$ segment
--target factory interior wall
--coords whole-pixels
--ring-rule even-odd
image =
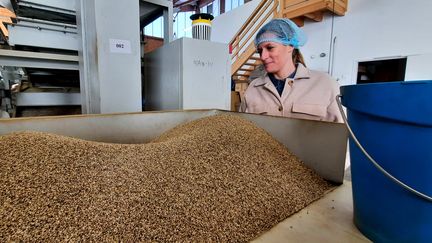
[[[330,13],[326,14],[322,22],[305,21],[303,29],[308,36],[308,43],[301,49],[309,68],[328,72],[343,85],[355,84],[357,75],[357,66],[359,61],[366,61],[404,57],[408,58],[405,79],[432,79],[432,70],[423,62],[427,61],[432,65],[432,46],[429,42],[432,38],[432,16],[429,12],[432,7],[432,1],[426,0],[415,0],[411,1],[401,0],[378,0],[373,2],[366,0],[350,0],[346,15],[333,17]],[[212,30],[212,39],[216,41],[225,42],[229,41],[254,9],[260,0],[255,0],[234,10],[215,18]],[[330,45],[334,39],[334,45]]]

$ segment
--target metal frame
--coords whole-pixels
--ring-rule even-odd
[[[141,28],[155,20],[161,16],[163,16],[164,26],[164,43],[170,43],[173,39],[173,5],[172,1],[162,0],[140,0],[140,6],[151,9],[150,6],[154,9],[149,13],[140,12],[141,15],[144,14],[148,16],[146,20],[141,22],[143,22]]]
[[[78,34],[80,38],[81,44],[79,47],[79,71],[80,79],[81,107],[83,114],[100,113],[100,101],[98,97],[100,97],[100,86],[98,76],[95,72],[92,71],[92,67],[97,67],[96,55],[97,55],[96,51],[93,47],[97,47],[96,31],[94,31],[96,23],[95,22],[95,18],[90,17],[95,7],[95,2],[93,1],[77,0],[77,25],[79,29]]]
[[[75,70],[79,70],[78,63],[78,56],[70,55],[53,54],[32,52],[28,51],[24,51],[10,50],[0,49],[0,63],[4,66],[28,67],[37,68],[49,68],[54,69]]]
[[[58,93],[51,92],[53,93],[47,92],[21,92],[16,94],[16,106],[27,106],[25,107],[34,106],[59,106],[80,105],[81,103],[81,98],[80,93],[64,93],[56,92]]]
[[[78,44],[77,27],[76,25],[64,24],[55,22],[19,17],[17,17],[18,22],[9,26],[9,44],[12,46],[16,45],[33,46],[39,47],[72,50],[78,51]]]
[[[66,14],[75,15],[75,1],[67,0],[28,0],[22,1],[22,0],[18,2],[18,6],[20,6],[38,9],[55,12]]]

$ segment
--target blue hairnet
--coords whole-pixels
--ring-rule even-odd
[[[276,42],[284,45],[288,45],[292,46],[297,49],[305,44],[307,40],[307,38],[305,34],[295,23],[288,19],[273,19],[263,26],[258,32],[255,38],[255,46],[258,47],[261,43],[266,42]]]

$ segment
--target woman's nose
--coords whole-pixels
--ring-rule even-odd
[[[265,60],[268,56],[268,53],[266,49],[263,49],[260,54],[260,58],[261,60]]]

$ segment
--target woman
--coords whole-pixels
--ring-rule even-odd
[[[244,112],[324,121],[337,122],[342,122],[342,118],[337,105],[335,96],[339,93],[339,87],[338,83],[325,73],[307,69],[302,56],[298,48],[306,43],[306,36],[293,22],[287,19],[273,19],[259,30],[255,38],[255,44],[266,73],[265,75],[256,79],[251,82],[246,91],[239,111]]]

